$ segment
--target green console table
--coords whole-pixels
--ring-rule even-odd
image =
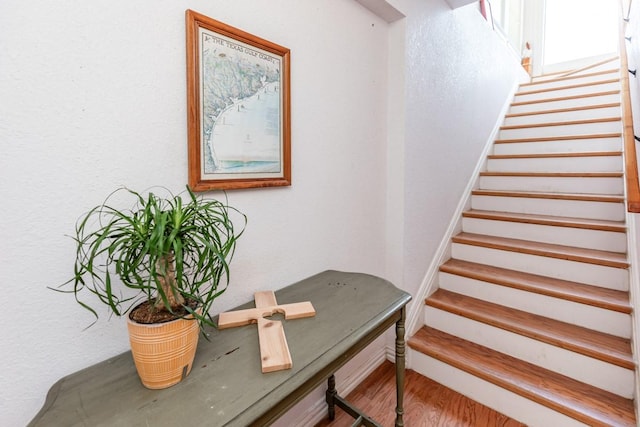
[[[280,304],[311,301],[316,310],[316,317],[284,321],[284,327],[293,363],[292,369],[262,374],[256,325],[224,330],[206,329],[210,341],[201,338],[192,371],[181,383],[165,390],[150,390],[143,387],[138,379],[130,352],[126,352],[63,378],[54,384],[48,393],[44,406],[31,422],[29,426],[128,426],[266,426],[273,422],[307,394],[324,382],[328,382],[327,399],[329,416],[333,417],[335,406],[342,407],[355,418],[358,425],[377,426],[375,422],[353,408],[335,392],[334,372],[390,327],[396,324],[396,369],[397,391],[396,426],[402,426],[405,355],[404,330],[405,306],[412,297],[385,280],[367,274],[326,271],[275,292]],[[237,308],[251,308],[252,302]]]

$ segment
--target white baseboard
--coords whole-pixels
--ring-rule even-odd
[[[394,363],[395,363],[395,342],[394,340],[393,344],[389,343],[386,345],[385,350],[386,360],[390,361]],[[405,340],[409,338],[405,337]]]

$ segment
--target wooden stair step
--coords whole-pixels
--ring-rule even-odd
[[[516,177],[547,177],[570,178],[618,178],[623,177],[623,172],[506,172],[484,171],[479,174],[481,176],[493,176]]]
[[[576,135],[564,136],[546,137],[524,138],[501,139],[497,139],[493,142],[496,144],[517,143],[536,142],[568,141],[573,140],[593,139],[610,138],[618,138],[622,137],[622,133],[608,133],[606,134],[596,134]]]
[[[598,157],[611,157],[622,156],[622,152],[618,151],[605,151],[603,152],[580,152],[558,153],[546,153],[524,154],[488,155],[487,159],[517,159],[550,158],[575,158]]]
[[[532,76],[533,82],[550,77],[557,76],[553,78],[560,78],[577,75],[578,76],[583,72],[614,61],[618,60],[620,56],[616,56],[591,64],[585,66],[577,69],[566,70],[543,74],[539,76]],[[544,79],[539,81],[545,81]]]
[[[620,107],[622,103],[616,102],[618,103],[613,103],[590,105],[571,108],[565,108],[545,110],[541,110],[529,112],[515,113],[510,113],[505,115],[505,118],[510,118],[528,116],[549,114],[564,113],[597,109]]]
[[[624,196],[602,195],[579,194],[563,193],[528,192],[516,191],[488,190],[479,190],[472,190],[472,195],[485,196],[507,197],[524,198],[537,198],[563,200],[585,201],[614,203],[624,203]]]
[[[630,315],[632,311],[627,292],[610,289],[559,279],[512,270],[466,261],[454,259],[450,259],[440,267],[440,271],[451,274],[516,289],[561,299]]]
[[[617,54],[616,56],[603,60],[593,64],[590,64],[580,68],[572,70],[568,70],[560,73],[562,78],[563,77],[580,75],[579,73],[592,69],[604,64],[618,60],[620,58]]]
[[[537,85],[549,83],[553,83],[561,81],[566,81],[575,79],[593,77],[601,75],[609,74],[614,73],[619,73],[619,68],[612,68],[612,69],[601,71],[595,72],[576,75],[565,76],[539,81],[535,81],[521,84],[519,88],[533,87]]]
[[[629,267],[625,254],[621,253],[560,245],[536,242],[525,240],[507,238],[462,232],[452,238],[452,242],[456,243],[514,252],[573,261],[624,269]]]
[[[636,426],[634,407],[632,401],[523,361],[425,326],[408,340],[408,345],[413,349],[517,394],[592,426]]]
[[[547,122],[530,124],[510,125],[501,126],[499,130],[510,130],[519,129],[536,128],[543,127],[564,126],[581,125],[599,123],[604,123],[620,121],[623,119],[620,117],[609,117],[607,118],[590,119],[580,120],[567,121],[555,122]]]
[[[503,212],[476,210],[469,210],[462,213],[462,217],[503,221],[553,226],[585,229],[616,232],[626,232],[626,226],[624,222],[618,221],[601,220],[580,218],[562,217],[554,216]]]
[[[631,352],[631,342],[627,339],[522,311],[445,290],[439,289],[425,300],[426,305],[433,307],[549,344],[628,369],[634,369],[635,365]]]
[[[616,78],[600,80],[599,81],[589,82],[549,88],[537,89],[526,91],[520,91],[515,94],[515,96],[521,96],[563,90],[581,88],[600,85],[605,84],[616,83],[620,83],[620,78],[616,77]]]
[[[565,96],[560,97],[539,99],[533,100],[513,102],[510,106],[519,106],[550,102],[575,100],[593,97],[603,96],[614,95],[620,94],[620,90],[609,90],[611,91],[595,92],[586,94]]]

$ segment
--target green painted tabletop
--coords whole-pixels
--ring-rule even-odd
[[[308,391],[309,382],[342,357],[351,348],[405,306],[411,297],[385,280],[368,274],[325,271],[277,291],[276,297],[279,304],[311,301],[316,310],[316,317],[282,321],[293,362],[292,369],[262,374],[256,325],[250,325],[225,330],[207,329],[209,341],[201,337],[192,370],[189,376],[179,384],[164,390],[150,390],[143,387],[138,378],[130,352],[126,352],[63,378],[53,385],[48,394],[44,406],[31,422],[30,426],[161,426],[186,424],[192,426],[247,426],[287,398]],[[253,302],[237,308],[254,307]]]

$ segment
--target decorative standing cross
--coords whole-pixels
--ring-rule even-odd
[[[275,295],[273,291],[262,291],[254,294],[256,308],[220,313],[218,321],[218,329],[224,329],[257,323],[262,367],[262,372],[265,373],[292,368],[292,361],[283,327],[282,322],[264,318],[277,313],[285,314],[285,320],[313,317],[316,313],[310,301],[278,305]]]

